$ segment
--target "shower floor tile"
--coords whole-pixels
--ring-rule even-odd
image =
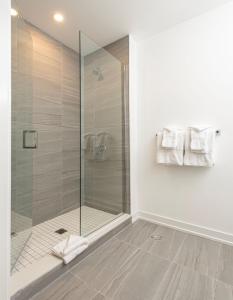
[[[64,239],[71,234],[80,234],[80,208],[78,208],[55,218],[35,226],[32,229],[32,233],[13,270],[12,273],[17,272],[38,260],[51,253],[51,249],[60,241]],[[83,205],[81,209],[82,217],[82,235],[86,235],[110,222],[119,216],[89,207]],[[24,239],[25,241],[24,235],[28,236],[28,232],[24,231],[13,237],[14,241],[12,249],[12,257],[16,256],[19,252],[17,244],[20,248],[22,244],[21,240]],[[61,234],[54,232],[62,228],[63,228],[68,231]]]

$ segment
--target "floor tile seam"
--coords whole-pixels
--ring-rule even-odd
[[[217,279],[215,279],[213,286],[214,291],[213,292],[213,300],[217,299],[216,298],[217,288]]]
[[[158,258],[163,261],[168,263],[167,269],[164,275],[165,277],[165,275],[168,271],[171,264],[171,262],[162,257],[160,257],[157,255],[152,255],[149,253],[139,248],[137,248],[134,253],[134,255],[137,251],[143,253],[148,254],[150,257],[155,258],[157,257]],[[124,281],[120,283],[118,287],[114,293],[115,296],[124,282],[132,273],[135,269],[136,267],[136,263],[130,270],[124,279]],[[109,284],[110,285],[115,279],[121,275],[124,271],[122,270],[123,266],[122,266],[120,270],[118,272],[117,271]],[[128,260],[127,263],[129,260],[128,258]]]
[[[117,293],[120,289],[123,284],[129,276],[134,270],[136,268],[136,264],[134,264],[133,269],[132,267],[126,276],[125,276],[123,281],[121,281],[119,285],[115,291],[113,297],[110,297],[111,300]],[[117,277],[121,276],[124,272],[123,269],[122,271],[123,267],[122,265],[119,271],[114,274],[114,276],[111,281],[108,285],[108,286],[112,284]],[[107,286],[106,284],[103,288],[107,287]],[[136,250],[134,254],[135,254],[137,250]],[[106,297],[105,293],[104,296]],[[103,294],[103,291],[102,292]]]
[[[132,247],[145,253],[150,254],[150,255],[159,257],[166,260],[169,260],[164,257],[157,255],[159,254],[154,254],[152,253],[148,250],[143,249],[143,245],[149,240],[150,240],[151,236],[149,237],[144,241],[140,244],[142,245],[136,245],[133,243],[129,241],[121,240],[116,237],[119,241],[127,245]]]
[[[166,271],[165,271],[159,284],[159,286],[157,290],[153,296],[153,298],[151,298],[156,300],[158,293],[160,288],[159,288],[163,283],[169,271],[171,266],[172,266],[172,262],[167,260],[164,260],[168,262],[168,265]]]
[[[95,288],[90,286],[89,284],[90,283],[80,277],[76,274],[72,273],[71,270],[68,270],[67,273],[69,273],[73,278],[78,280],[90,290],[96,293],[97,294],[101,292],[99,290]]]
[[[96,253],[96,252],[100,250],[100,248],[104,246],[105,244],[109,242],[113,239],[114,239],[114,236],[110,238],[103,242],[104,243],[100,245],[95,249],[88,254],[82,259],[73,266],[71,266],[73,267],[69,270],[72,271],[72,269],[76,268],[80,263],[85,262],[83,261]]]
[[[215,281],[227,286],[231,287],[233,290],[233,284],[230,284],[223,281],[217,278],[215,278]]]
[[[222,281],[217,278],[213,278],[212,276],[212,278],[207,276],[207,278],[209,278],[213,280],[213,300],[217,299],[216,298],[217,291],[217,287],[218,283],[220,283],[231,288],[232,290],[232,299],[233,297],[233,285],[227,283]]]
[[[122,263],[119,270],[118,270],[119,272],[121,268],[122,269],[132,258],[136,253],[138,250],[137,248],[133,247],[133,249],[131,249],[132,251],[124,262],[125,263]],[[117,273],[116,271],[115,274]]]
[[[175,230],[171,230],[173,231],[171,242],[170,241],[168,256],[169,256],[168,259],[169,259],[172,247],[172,246],[174,243],[176,232]],[[181,246],[182,243],[181,243],[178,248],[177,252],[179,252],[179,250]],[[171,258],[174,259],[174,258],[175,257]]]
[[[39,291],[30,298],[29,300],[34,300],[36,297],[37,296],[44,292],[45,290],[45,292],[55,284],[64,276],[64,277],[68,274],[69,274],[69,271],[67,271],[59,275],[56,279],[51,282],[41,290]],[[75,277],[71,274],[69,275],[72,275],[72,277]]]
[[[174,255],[172,262],[173,260],[174,264],[177,258],[180,254],[185,243],[188,238],[189,234],[185,233],[184,232],[185,236],[180,246],[179,247],[179,248],[175,256]]]
[[[115,278],[118,273],[119,272],[120,272],[122,268],[123,268],[125,264],[127,264],[130,260],[135,254],[138,250],[139,249],[134,248],[136,249],[132,249],[132,253],[128,256],[125,262],[121,264],[120,269],[118,271],[114,272],[113,278],[112,281]],[[88,285],[88,282],[80,277],[75,273],[72,272],[72,268],[70,271],[74,276],[76,276],[83,281],[85,281]],[[95,286],[95,290],[96,290],[101,293],[102,293],[102,291],[97,289]],[[101,274],[97,274],[96,278],[98,278],[100,275]],[[104,266],[104,269],[108,269],[107,265],[105,268]],[[104,287],[106,286],[105,284]],[[84,259],[85,261],[85,258]]]
[[[118,240],[122,240],[119,238],[118,239],[118,235],[119,235],[124,231],[129,228],[134,224],[137,222],[128,224],[118,232],[115,234],[115,236]]]
[[[231,287],[232,287],[232,291],[233,290],[233,286],[223,282],[214,277],[213,277],[206,275],[203,274],[198,271],[186,266],[184,266],[175,262],[170,261],[170,263],[167,269],[167,270],[164,275],[162,281],[161,279],[160,286],[163,283],[169,270],[172,265],[175,265],[181,268],[182,271],[185,270],[194,272],[194,274],[199,274],[197,275],[203,276],[207,279],[211,280],[213,284],[213,299],[211,300],[215,300],[217,286],[217,282],[220,282]],[[158,295],[159,290],[159,288],[154,296],[155,297]],[[152,298],[155,299],[157,299],[156,298]]]
[[[220,265],[220,259],[223,248],[223,244],[221,243],[220,242],[218,257],[217,265],[215,277],[219,280],[220,274],[219,275],[220,271],[220,267],[221,263]]]
[[[142,248],[140,248],[141,250],[150,254],[153,255],[157,256],[166,260],[167,260],[172,261],[174,260],[176,256],[179,252],[183,244],[186,237],[186,233],[185,236],[185,237],[182,242],[179,246],[177,252],[173,258],[172,260],[169,259],[169,257],[167,258],[164,257],[159,255],[159,254],[150,252],[150,250],[146,250]],[[163,227],[167,228],[167,227],[159,225],[158,225],[156,229],[142,244],[142,247],[151,237],[152,236],[155,234],[159,227]],[[174,240],[175,236],[175,231],[177,230],[173,230],[172,241],[169,246],[169,250],[171,249],[173,240]]]
[[[184,269],[191,271],[200,275],[200,276],[204,276],[204,277],[215,281],[216,280],[220,281],[219,279],[213,276],[206,274],[204,274],[198,270],[193,268],[189,266],[186,266],[176,262],[172,261],[171,260],[171,264],[174,264]],[[228,284],[228,285],[230,284],[226,283],[224,284]]]
[[[87,289],[89,289],[97,293],[101,293],[101,291],[94,287],[89,286],[89,282],[82,278],[78,275],[74,273],[73,274],[71,270],[67,271],[75,278],[79,280],[89,288]]]

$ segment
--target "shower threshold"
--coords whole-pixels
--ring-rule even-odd
[[[74,209],[73,211],[69,212],[50,220],[33,227],[32,234],[25,248],[17,262],[11,276],[11,295],[19,294],[37,281],[40,281],[49,274],[55,272],[63,272],[63,264],[61,260],[51,254],[51,248],[60,241],[70,234],[79,234],[77,229],[80,225],[80,209]],[[84,233],[88,233],[87,237],[89,241],[90,249],[96,245],[100,239],[104,238],[111,232],[118,229],[124,224],[130,222],[131,216],[127,214],[122,214],[116,215],[108,213],[86,206],[82,206],[82,215],[86,214],[86,222],[83,222],[82,231]],[[55,229],[58,228],[65,227],[67,231],[62,235],[55,233]],[[71,262],[69,266],[73,266]]]

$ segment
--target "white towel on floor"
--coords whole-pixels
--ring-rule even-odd
[[[208,146],[209,148],[208,139],[209,134],[212,134],[212,130],[211,126],[193,126],[191,127],[190,128],[190,133],[191,137],[190,148],[192,152],[207,153],[209,152]]]
[[[54,255],[62,259],[63,259],[64,263],[68,263],[87,248],[89,244],[87,239],[77,235],[71,235],[66,239],[64,240],[59,243],[54,247],[53,246],[52,252]]]
[[[162,146],[163,148],[172,149],[176,149],[178,140],[177,139],[178,134],[178,130],[174,128],[170,127],[166,127],[163,129]]]
[[[71,252],[67,255],[62,258],[64,263],[64,264],[68,264],[69,263],[79,255],[85,250],[87,249],[88,245],[84,245],[80,247]]]
[[[183,161],[184,141],[184,134],[183,130],[178,130],[177,133],[177,145],[175,149],[169,149],[162,147],[163,132],[158,133],[157,138],[157,163],[162,164],[173,165],[177,165],[181,166],[183,165]]]
[[[185,146],[184,165],[189,166],[193,166],[210,167],[214,166],[215,162],[215,130],[211,127],[209,128],[208,129],[208,133],[206,137],[206,142],[202,144],[204,148],[204,150],[192,150],[191,147],[191,132],[192,128],[188,128],[186,133],[185,144]]]

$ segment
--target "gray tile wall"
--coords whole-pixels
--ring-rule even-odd
[[[122,176],[123,188],[122,190],[123,194],[123,212],[130,213],[130,146],[129,123],[129,66],[129,35],[123,38],[106,46],[105,49],[121,62],[122,66],[122,112],[123,110],[122,119],[122,160],[123,172]]]
[[[38,149],[34,151],[33,180],[33,223],[37,224],[80,206],[80,202],[80,177],[79,173],[80,133],[80,117],[79,113],[80,109],[79,75],[79,57],[77,53],[51,38],[34,27],[29,25],[33,41],[33,87],[34,91],[33,100],[33,127],[38,131],[39,141],[39,145]]]
[[[77,53],[51,38],[27,22],[16,37],[19,46],[24,49],[19,53],[13,52],[14,67],[21,63],[20,74],[18,69],[12,72],[18,80],[13,80],[13,114],[17,122],[13,131],[18,134],[16,145],[18,149],[14,156],[17,161],[17,178],[22,182],[13,185],[23,199],[18,196],[15,203],[21,204],[23,210],[22,202],[32,204],[32,210],[33,226],[79,206],[79,188],[80,184],[79,179],[80,136],[79,95],[79,57]],[[33,129],[38,132],[38,148],[34,150],[22,149],[22,129]],[[30,67],[30,73],[24,70],[28,64]],[[31,91],[27,86],[27,82],[31,83]],[[29,174],[22,177],[22,172]],[[27,81],[25,76],[31,77]],[[22,165],[21,159],[25,159]]]

